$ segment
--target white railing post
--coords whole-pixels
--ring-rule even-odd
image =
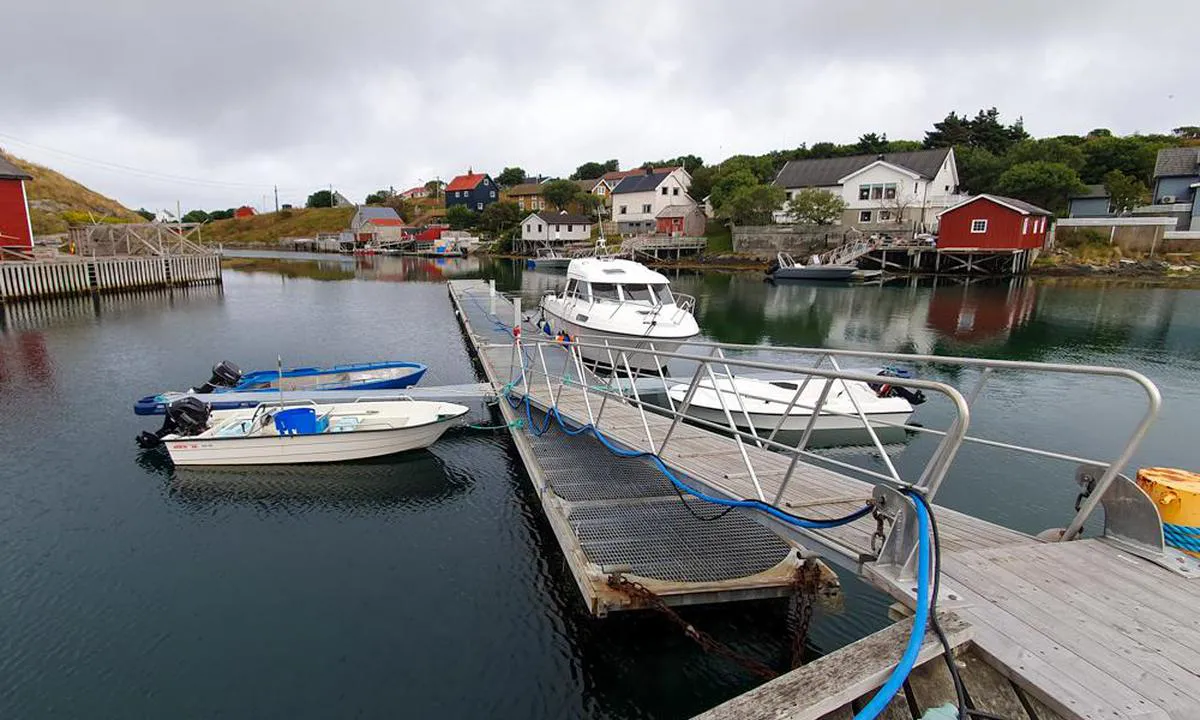
[[[844,390],[856,413],[864,425],[874,445],[881,455],[882,460],[897,484],[904,484],[890,457],[877,435],[874,428],[862,410],[850,387],[846,383],[844,379],[840,379],[835,382],[841,382]],[[838,362],[831,357],[831,365],[837,372],[843,372]],[[830,385],[836,380],[830,379]]]
[[[762,502],[766,500],[740,434],[717,385],[715,377],[710,366],[706,363],[707,374],[715,392],[738,449],[759,497]]]
[[[789,483],[800,456],[806,448],[815,427],[817,421],[826,401],[832,385],[832,380],[826,380],[815,407],[813,408],[808,422],[800,440],[797,445],[779,489],[773,501],[773,505],[778,505]]]
[[[632,373],[628,360],[628,356],[626,350],[621,350],[619,354],[625,366],[626,372],[630,379],[635,402],[647,437],[651,453],[658,454],[655,445],[647,420],[644,407],[641,401]]]

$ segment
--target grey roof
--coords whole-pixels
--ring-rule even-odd
[[[386,207],[360,206],[358,208],[357,217],[364,222],[375,219],[379,219],[400,220],[401,218],[394,208]]]
[[[656,173],[633,175],[623,178],[616,186],[613,190],[613,194],[640,192],[654,189],[666,179],[670,173],[664,172],[662,173]]]
[[[990,194],[982,194],[975,197],[990,199],[1016,208],[1020,211],[1026,214],[1030,214],[1051,216],[1054,214],[1049,211],[1024,201],[1009,197]]]
[[[788,188],[833,186],[839,184],[839,180],[879,160],[908,169],[925,178],[932,178],[942,166],[952,148],[938,148],[938,149],[893,153],[860,155],[834,158],[795,160],[788,161],[780,171],[775,181],[776,186]]]
[[[552,214],[554,213],[537,213],[537,217],[549,224],[592,224],[594,221],[589,217],[582,215],[566,213]]]
[[[1183,176],[1200,175],[1200,148],[1189,147],[1187,148],[1165,148],[1158,151],[1154,172],[1154,178],[1168,176]]]
[[[694,204],[683,204],[671,205],[664,208],[656,215],[656,218],[670,218],[685,217],[689,214],[697,212],[702,212],[698,206]]]
[[[1110,194],[1103,184],[1088,184],[1083,192],[1076,193],[1071,195],[1069,199],[1109,198]]]
[[[0,179],[18,179],[25,180],[32,179],[32,176],[19,168],[4,158],[0,156]]]

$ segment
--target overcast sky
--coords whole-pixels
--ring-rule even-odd
[[[945,113],[997,106],[1007,120],[1023,115],[1028,131],[1039,136],[1109,127],[1116,133],[1168,131],[1175,126],[1200,124],[1200,93],[1195,84],[1200,10],[1184,2],[1160,13],[1127,0],[1011,0],[987,2],[608,0],[314,2],[95,0],[0,0],[5,67],[0,73],[0,147],[53,167],[134,208],[214,208],[261,203],[278,183],[282,202],[302,203],[308,192],[331,183],[354,201],[380,186],[402,189],[437,176],[446,179],[473,167],[495,173],[508,164],[547,174],[567,174],[584,161],[618,157],[623,167],[689,152],[713,160],[821,141],[853,142],[864,131],[916,139]]]

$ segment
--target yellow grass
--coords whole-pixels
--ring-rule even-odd
[[[283,210],[276,213],[267,213],[246,218],[236,218],[209,222],[201,230],[205,244],[221,244],[233,246],[256,245],[275,245],[279,239],[287,237],[312,237],[319,232],[336,232],[346,229],[355,211],[354,207],[340,208],[318,208]]]
[[[22,159],[0,150],[0,155],[32,176],[32,180],[26,182],[26,190],[31,207],[30,218],[36,235],[65,232],[69,224],[77,224],[91,222],[141,222],[140,216],[112,199],[97,193],[53,170]],[[39,207],[43,202],[49,206]]]

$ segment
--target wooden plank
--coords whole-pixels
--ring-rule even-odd
[[[1064,717],[1049,707],[1035,696],[1025,692],[1018,686],[1014,686],[1014,690],[1020,698],[1033,712],[1031,720],[1066,720]]]
[[[976,653],[968,651],[956,659],[959,674],[968,695],[972,707],[1011,720],[1031,720],[1014,687],[1009,679],[995,670]]]
[[[912,627],[912,620],[905,620],[792,671],[698,716],[701,720],[740,720],[787,717],[793,720],[815,720],[840,709],[857,699],[878,689],[886,680],[902,653]],[[968,641],[971,636],[971,627],[953,614],[942,614],[939,619],[953,647]],[[942,646],[932,632],[927,632],[917,660],[919,666],[941,655]]]
[[[854,713],[848,705],[840,708],[821,717],[820,720],[853,720]]]
[[[1029,563],[1015,557],[1009,563],[1010,569],[994,559],[964,553],[944,559],[945,574],[970,588],[993,604],[1018,617],[1044,636],[1044,642],[1058,644],[1098,671],[1100,682],[1124,684],[1158,706],[1167,709],[1193,707],[1200,703],[1185,688],[1200,695],[1200,683],[1195,682],[1196,676],[1118,632],[1111,626],[1093,622],[1076,612],[1060,610],[1062,604],[1056,596],[1020,576]],[[978,613],[987,612],[986,606],[973,609]]]
[[[942,658],[938,658],[936,662],[930,662],[914,668],[907,681],[908,686],[918,711],[922,713],[930,709],[950,703],[955,705],[957,697],[952,678]]]

